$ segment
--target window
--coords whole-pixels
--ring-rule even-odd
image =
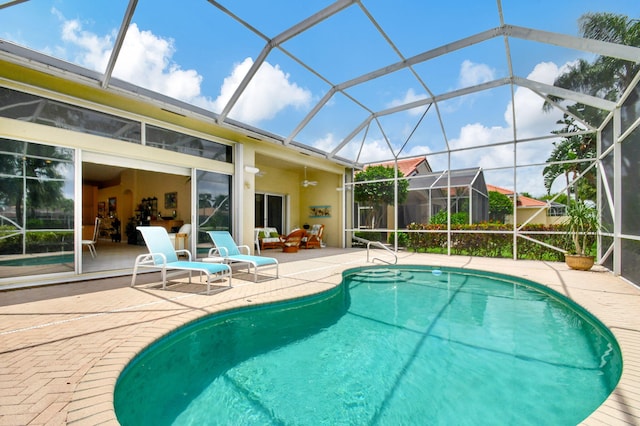
[[[29,122],[86,133],[139,144],[141,140],[141,124],[135,121],[45,98],[0,87],[0,115],[4,117]]]
[[[566,206],[561,204],[551,204],[547,210],[547,216],[554,217],[566,216]]]
[[[146,145],[181,153],[229,163],[232,163],[232,146],[211,141],[186,134],[150,125],[146,125]]]

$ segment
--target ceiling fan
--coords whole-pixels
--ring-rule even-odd
[[[307,179],[307,168],[305,165],[304,170],[304,179],[301,183],[302,186],[304,187],[313,186],[317,185],[317,181],[311,181]]]

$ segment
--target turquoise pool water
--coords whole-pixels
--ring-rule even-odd
[[[42,255],[35,255],[33,254],[15,258],[12,259],[0,260],[0,266],[35,266],[65,263],[73,263],[74,259],[73,252],[68,254]]]
[[[599,407],[619,381],[622,365],[619,347],[607,329],[585,311],[556,293],[530,282],[498,274],[447,268],[439,274],[428,267],[360,267],[346,272],[341,286],[324,294],[295,301],[238,310],[210,317],[185,327],[156,342],[130,363],[116,383],[114,402],[118,419],[122,425],[377,425],[499,425],[575,425]]]

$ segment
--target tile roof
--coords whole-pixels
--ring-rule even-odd
[[[534,199],[526,196],[518,195],[517,206],[520,207],[547,207],[548,203],[544,201]],[[512,197],[514,193],[513,191],[503,188],[488,184],[487,185],[487,191],[494,191]]]
[[[418,166],[424,162],[426,162],[426,158],[423,156],[418,156],[420,157],[415,157],[398,160],[398,168],[403,174],[403,176],[409,176],[413,174]],[[388,167],[394,167],[394,161],[388,161],[386,162],[371,164],[371,166],[376,165],[380,165]]]

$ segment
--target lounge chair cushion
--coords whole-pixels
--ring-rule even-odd
[[[257,266],[261,266],[274,264],[273,258],[265,257],[254,256],[241,254],[236,254],[238,255],[233,255],[233,260],[237,262],[252,262]]]
[[[197,262],[189,261],[177,261],[175,262],[167,263],[166,267],[187,270],[192,270],[196,271],[206,269],[209,273],[214,274],[219,272],[223,272],[228,270],[228,266],[224,264],[216,263]]]

